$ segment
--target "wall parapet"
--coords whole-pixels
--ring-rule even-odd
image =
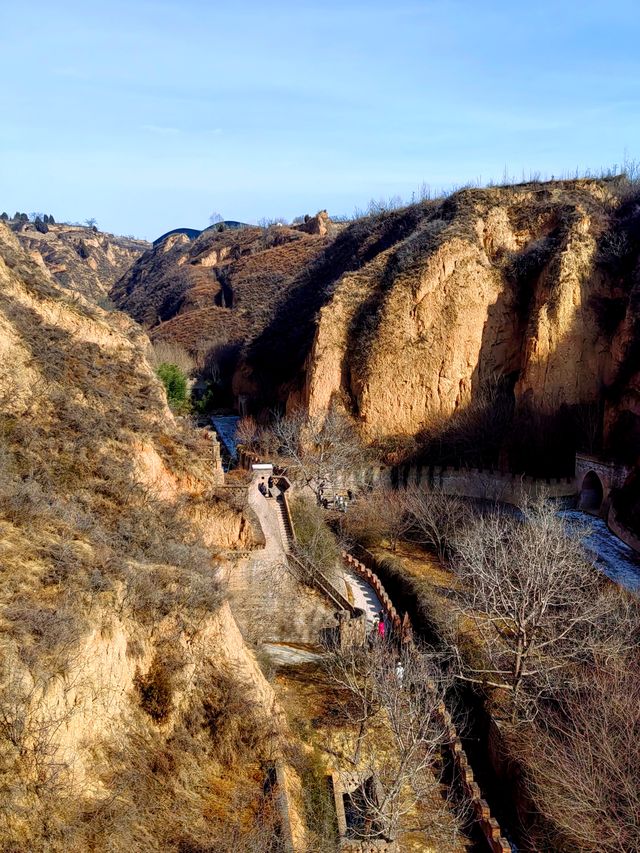
[[[444,703],[440,702],[437,708],[439,722],[447,735],[443,747],[448,753],[462,792],[479,827],[491,853],[512,853],[512,846],[502,835],[499,824],[493,816],[477,782],[454,723]],[[369,583],[375,590],[391,623],[392,629],[399,641],[405,643],[413,643],[413,638],[410,621],[406,613],[402,621],[376,573],[368,566],[347,552],[343,552],[342,556],[346,565]],[[434,690],[436,685],[431,685]]]
[[[491,469],[444,466],[423,466],[416,464],[406,464],[390,469],[389,478],[392,485],[398,488],[406,488],[416,486],[440,490],[447,494],[478,499],[497,501],[519,505],[525,500],[545,495],[551,498],[574,499],[577,494],[575,479],[571,477],[557,478],[539,478]]]

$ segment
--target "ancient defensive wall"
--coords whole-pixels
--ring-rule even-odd
[[[577,492],[575,478],[556,478],[542,479],[485,469],[413,465],[394,466],[389,473],[390,482],[394,487],[403,488],[415,485],[440,490],[447,494],[483,500],[498,501],[515,505],[520,505],[528,499],[533,499],[541,495],[556,499],[575,499]]]

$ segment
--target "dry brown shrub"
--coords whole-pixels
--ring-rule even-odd
[[[173,707],[173,700],[174,684],[171,671],[164,663],[156,657],[147,673],[143,674],[137,672],[134,683],[138,693],[141,708],[157,723],[165,722],[170,715]]]

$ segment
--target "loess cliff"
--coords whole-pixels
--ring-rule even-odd
[[[67,288],[94,300],[104,299],[113,285],[149,246],[146,241],[99,232],[96,228],[77,225],[57,224],[37,225],[31,222],[15,222],[12,227],[21,245],[38,264],[49,271],[56,282]]]
[[[615,202],[603,185],[584,181],[564,185],[464,191],[443,202],[388,215],[402,231],[399,238],[352,271],[337,276],[320,308],[304,370],[304,398],[311,411],[325,410],[334,394],[343,395],[370,439],[398,434],[412,435],[468,406],[477,391],[495,377],[509,377],[516,405],[526,402],[543,411],[597,400],[603,386],[613,381],[624,359],[627,347],[618,340],[624,333],[627,293],[600,262],[600,242],[610,227]],[[602,314],[620,311],[621,325],[614,328]]]
[[[571,474],[576,450],[604,455],[634,467],[638,462],[640,435],[639,359],[640,205],[638,186],[621,179],[562,181],[459,191],[451,196],[365,217],[321,237],[280,229],[280,245],[256,251],[274,229],[226,235],[206,233],[193,242],[175,236],[145,255],[113,289],[117,304],[153,328],[151,335],[167,335],[193,350],[209,339],[235,340],[232,389],[257,416],[282,406],[290,411],[301,405],[316,415],[337,404],[353,417],[364,437],[394,459],[412,457],[427,463],[489,465],[545,477]]]
[[[272,324],[248,351],[248,364],[290,409],[302,403],[315,415],[337,402],[356,419],[368,440],[391,449],[399,446],[428,462],[501,466],[542,476],[570,474],[576,449],[605,454],[633,466],[640,453],[640,398],[638,394],[640,203],[637,188],[621,182],[579,181],[460,191],[444,201],[429,202],[358,221],[338,235],[319,260],[292,284]]]
[[[109,313],[64,286],[24,249],[8,228],[0,224],[0,849],[15,851],[229,850],[235,837],[262,849],[258,832],[274,832],[263,794],[264,764],[277,752],[282,722],[271,690],[245,646],[216,581],[227,550],[253,546],[253,532],[243,512],[220,497],[221,470],[215,465],[210,438],[176,422],[167,407],[164,390],[146,361],[148,339],[134,322],[120,313]]]

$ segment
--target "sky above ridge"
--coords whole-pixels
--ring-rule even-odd
[[[256,223],[261,217],[291,217],[325,208],[334,216],[365,208],[371,198],[409,198],[425,183],[436,191],[471,181],[483,183],[540,172],[543,178],[621,164],[624,158],[640,159],[640,5],[639,0],[502,2],[489,0],[296,2],[215,3],[210,0],[105,0],[92,2],[30,0],[29,4],[0,3],[0,49],[3,71],[0,87],[0,211],[50,212],[59,220],[80,221],[95,216],[101,229],[153,239],[173,227],[206,228],[213,210],[228,218]]]

